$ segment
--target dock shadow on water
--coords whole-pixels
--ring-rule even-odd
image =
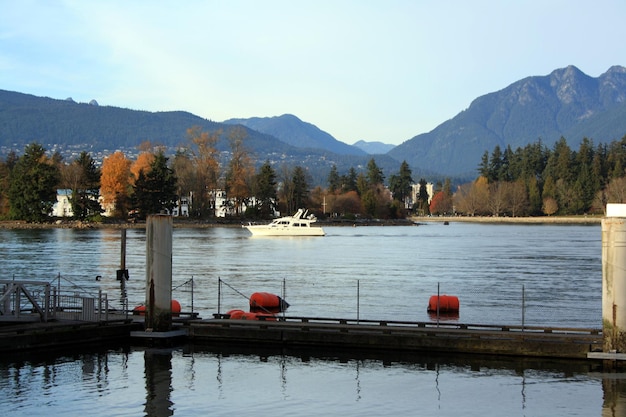
[[[614,416],[623,415],[626,408],[626,374],[603,372],[601,367],[587,361],[451,355],[381,352],[343,352],[303,349],[184,345],[176,348],[144,348],[121,346],[111,349],[98,349],[30,355],[15,354],[0,359],[0,404],[16,412],[12,416],[36,415],[44,405],[48,414],[106,416],[139,415],[151,416],[248,415],[274,411],[271,415],[371,415],[382,416],[415,415],[415,410],[420,410],[420,415],[475,415],[496,416],[551,415]]]

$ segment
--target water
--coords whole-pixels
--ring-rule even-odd
[[[538,416],[543,415],[624,415],[626,404],[626,376],[619,373],[605,373],[586,362],[417,355],[364,356],[315,351],[251,351],[184,345],[173,350],[123,347],[90,352],[53,352],[44,356],[23,355],[0,358],[0,404],[14,416],[45,414],[121,416],[136,415],[249,415],[253,414],[377,416],[424,415]],[[458,296],[462,304],[458,322],[538,325],[601,328],[601,226],[516,225],[431,224],[414,227],[387,227],[327,228],[326,238],[251,238],[243,228],[174,229],[173,277],[174,295],[188,312],[192,307],[204,317],[233,308],[247,309],[246,295],[259,290],[283,294],[291,305],[287,315],[423,321],[433,320],[426,311],[429,296],[439,292]],[[0,230],[0,267],[6,277],[57,282],[60,273],[62,285],[105,290],[113,304],[124,294],[115,275],[120,266],[120,230],[47,230]],[[130,274],[125,290],[131,306],[142,303],[145,297],[145,230],[128,230],[126,265]],[[193,277],[193,296],[188,282]]]

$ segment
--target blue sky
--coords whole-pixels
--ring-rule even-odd
[[[193,1],[0,0],[0,89],[60,99],[71,97],[80,103],[96,99],[99,104],[148,111],[183,110],[219,122],[231,118],[268,117],[291,113],[349,144],[362,140],[399,144],[420,133],[428,132],[468,107],[474,98],[503,88],[526,76],[543,75],[572,64],[588,75],[597,77],[614,65],[626,65],[626,1],[620,0],[577,1],[573,0],[484,1],[356,0],[274,1],[217,0]]]

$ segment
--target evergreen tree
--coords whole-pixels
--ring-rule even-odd
[[[515,155],[510,146],[511,145],[507,145],[502,157],[502,165],[500,170],[499,177],[501,181],[507,181],[507,182],[516,180],[517,178],[516,160]]]
[[[364,173],[359,173],[356,179],[356,186],[357,192],[359,196],[363,197],[367,191],[371,188],[369,183]]]
[[[399,174],[391,176],[389,185],[394,198],[395,199],[405,204],[406,200],[411,194],[413,180],[411,176],[412,174],[411,170],[407,162],[403,161],[400,167]]]
[[[47,220],[56,201],[57,191],[56,187],[60,177],[58,166],[45,156],[45,149],[39,144],[34,143],[26,146],[24,155],[18,159],[11,173],[11,183],[9,189],[10,208],[9,213],[11,218],[33,222],[41,222]]]
[[[361,200],[364,212],[365,215],[371,218],[376,217],[376,211],[377,205],[375,192],[373,188],[368,188],[361,196]]]
[[[358,176],[354,167],[351,167],[347,175],[342,176],[342,192],[346,193],[352,191],[358,191],[357,180]]]
[[[428,205],[429,195],[427,189],[427,183],[425,179],[421,178],[419,182],[419,187],[417,199],[417,203],[420,214],[425,215],[429,214],[429,203]]]
[[[164,210],[171,212],[175,206],[177,201],[177,180],[171,168],[167,166],[168,159],[162,152],[158,152],[153,160],[147,173],[141,168],[134,186],[133,200],[139,212],[139,217],[144,218],[152,214],[157,214]]]
[[[489,183],[496,182],[503,179],[499,177],[502,175],[503,165],[502,154],[500,146],[496,145],[490,159],[489,168],[489,175],[487,178]]]
[[[528,206],[529,214],[534,216],[542,214],[542,198],[538,183],[538,180],[534,177],[530,177],[527,181],[526,187],[528,191]]]
[[[382,184],[385,178],[381,169],[377,165],[374,159],[375,158],[371,158],[367,165],[367,171],[366,178],[370,186],[374,186],[378,184]]]
[[[84,150],[73,163],[77,169],[78,175],[75,182],[71,188],[72,192],[70,200],[74,217],[83,220],[95,215],[99,215],[102,211],[100,203],[98,200],[100,191],[100,170],[96,167],[94,159]]]
[[[11,173],[18,159],[17,155],[14,151],[10,151],[5,160],[0,162],[0,217],[4,218],[8,216],[10,208],[10,201],[9,194]]]
[[[340,190],[341,186],[341,179],[339,175],[337,169],[337,167],[334,163],[329,173],[328,178],[328,190],[330,193],[334,193],[339,190]]]
[[[592,176],[590,166],[586,164],[583,164],[580,169],[574,188],[577,192],[577,199],[575,213],[580,214],[586,213],[590,210],[597,191],[599,191],[599,185]]]
[[[555,182],[560,179],[569,184],[575,179],[575,176],[572,152],[565,138],[561,137],[560,140],[555,143],[553,150],[548,158],[547,165],[545,169],[546,173],[545,177],[551,176]]]
[[[293,189],[293,203],[295,208],[306,208],[308,204],[309,186],[306,177],[305,169],[300,166],[295,166],[293,173],[292,181]]]
[[[270,218],[276,209],[278,202],[276,184],[276,173],[268,161],[266,161],[259,171],[255,179],[255,195],[257,203],[257,207],[260,215],[264,218]]]
[[[478,169],[479,175],[480,176],[487,178],[489,178],[490,174],[490,170],[489,153],[490,152],[486,151],[482,154],[481,162]]]

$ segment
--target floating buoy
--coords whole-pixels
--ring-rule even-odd
[[[181,312],[181,305],[177,300],[173,299],[172,298],[171,304],[171,308],[172,316],[175,317],[179,317],[179,316]]]
[[[276,317],[272,314],[265,313],[261,312],[246,312],[242,310],[238,309],[234,309],[226,312],[226,316],[231,319],[238,320],[261,320],[276,321]]]
[[[457,296],[442,295],[438,296],[434,295],[430,297],[427,310],[429,312],[437,312],[445,314],[446,313],[458,313],[460,306],[459,300]]]
[[[233,309],[235,310],[230,310],[226,312],[226,316],[230,318],[231,319],[241,319],[242,317],[245,313],[243,310],[237,309]]]
[[[176,300],[172,299],[174,300],[171,300],[171,310],[172,316],[177,317],[180,315],[181,311],[181,307],[180,303]],[[138,305],[140,306],[136,306],[133,310],[133,315],[145,315],[146,310],[146,306],[144,305]]]
[[[145,315],[146,307],[145,305],[138,305],[140,306],[136,306],[133,310],[133,315]]]
[[[274,294],[266,292],[256,292],[251,295],[249,300],[250,308],[250,312],[273,312],[271,313],[281,312],[285,310],[289,307],[288,303],[280,297]]]

